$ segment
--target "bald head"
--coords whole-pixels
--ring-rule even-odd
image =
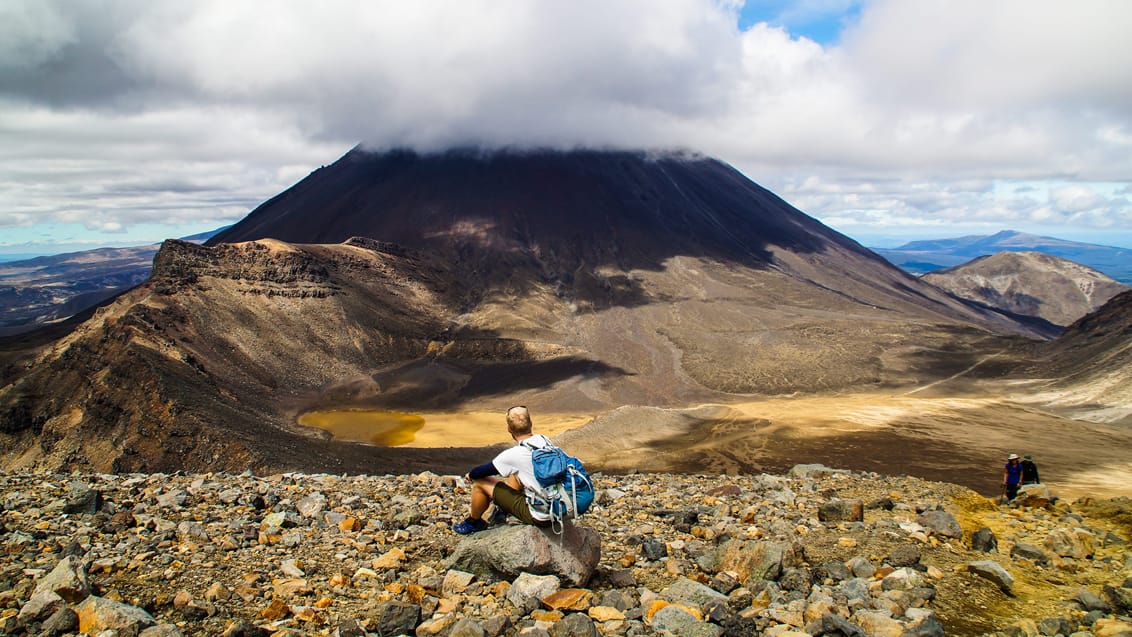
[[[532,424],[529,412],[525,406],[516,406],[511,408],[507,412],[506,419],[509,433],[513,436],[526,436],[531,435],[532,429]]]

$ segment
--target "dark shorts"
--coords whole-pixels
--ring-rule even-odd
[[[506,511],[525,524],[543,527],[550,525],[549,521],[538,521],[533,519],[524,493],[514,489],[504,482],[500,481],[496,483],[492,493],[492,500],[501,508]]]

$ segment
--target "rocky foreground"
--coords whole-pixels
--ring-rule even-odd
[[[0,474],[0,633],[35,635],[448,635],[456,637],[511,635],[725,635],[915,637],[986,634],[1132,636],[1132,504],[1126,499],[1068,503],[1049,498],[1040,488],[1012,506],[1002,506],[959,486],[799,465],[787,475],[699,476],[659,474],[596,477],[600,503],[562,538],[521,525],[502,525],[464,539],[448,529],[464,515],[467,491],[459,479],[427,473],[407,476]]]

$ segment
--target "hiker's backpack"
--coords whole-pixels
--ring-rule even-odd
[[[592,482],[581,461],[569,455],[546,440],[544,448],[524,443],[531,451],[535,477],[546,495],[546,499],[528,495],[529,505],[535,510],[549,514],[555,532],[561,533],[563,520],[576,518],[588,511],[594,499],[594,491]]]

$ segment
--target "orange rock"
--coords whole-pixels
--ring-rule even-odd
[[[651,602],[648,608],[646,609],[644,617],[647,623],[651,624],[653,616],[661,609],[669,605],[667,601],[658,599]]]
[[[422,586],[415,584],[411,584],[407,586],[406,597],[409,601],[416,604],[420,604],[426,596],[427,592]]]
[[[549,609],[553,610],[572,611],[585,611],[592,606],[593,593],[586,589],[575,589],[562,589],[546,597],[541,600],[542,604]]]
[[[692,615],[699,621],[703,621],[703,615],[700,609],[680,604],[672,604],[663,600],[655,600],[650,605],[645,614],[646,621],[651,624],[653,616],[661,609],[671,605],[681,609]]]
[[[625,620],[625,616],[623,612],[613,607],[605,606],[596,606],[588,609],[587,613],[595,622],[618,621]]]
[[[193,599],[191,594],[187,591],[183,590],[179,590],[174,596],[173,603],[174,608],[179,609],[183,609],[192,603]]]
[[[361,523],[356,517],[347,517],[339,522],[338,526],[340,531],[345,532],[354,532],[359,531],[362,527]]]
[[[318,610],[314,608],[305,606],[291,607],[292,616],[300,621],[318,624],[324,624],[326,620]]]
[[[371,566],[376,570],[396,569],[400,567],[407,554],[398,548],[394,548],[381,556],[373,560]]]
[[[532,611],[529,616],[535,621],[558,622],[565,616],[562,612],[554,610],[549,610],[537,609]]]
[[[280,599],[275,599],[266,607],[260,611],[260,617],[270,620],[276,620],[286,618],[290,612],[289,606]]]
[[[333,600],[328,597],[323,597],[314,604],[314,608],[323,609],[329,608],[333,604]]]
[[[307,580],[299,578],[289,578],[287,579],[274,579],[272,583],[276,595],[280,597],[287,597],[299,594],[309,593],[311,589]]]

